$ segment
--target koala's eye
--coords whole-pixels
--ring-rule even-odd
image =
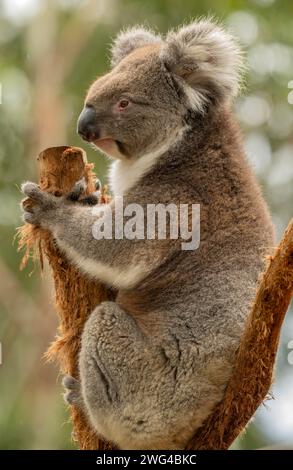
[[[124,99],[120,100],[120,101],[118,105],[119,109],[124,109],[128,107],[130,103],[129,100],[125,99]]]

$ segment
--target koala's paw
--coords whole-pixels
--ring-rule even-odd
[[[98,204],[100,200],[101,195],[100,190],[101,184],[98,178],[95,183],[95,191],[89,195],[85,195],[87,185],[84,177],[82,179],[75,184],[70,192],[66,196],[67,201],[72,202],[77,202],[83,205],[90,205],[90,206]]]
[[[81,406],[83,401],[82,399],[80,383],[76,379],[69,375],[65,375],[62,380],[62,384],[66,391],[63,395],[64,400],[67,404]]]
[[[23,211],[23,220],[28,223],[41,226],[42,225],[46,225],[53,211],[57,208],[58,204],[58,198],[41,190],[39,186],[32,182],[27,182],[22,184],[21,190],[26,197],[21,203],[21,207]]]

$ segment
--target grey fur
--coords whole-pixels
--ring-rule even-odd
[[[208,20],[202,20],[181,28],[177,31],[172,31],[167,35],[165,45],[162,49],[162,57],[167,67],[179,78],[183,78],[194,91],[198,98],[199,103],[198,107],[199,111],[204,105],[210,101],[224,102],[236,96],[239,90],[241,74],[243,68],[242,53],[234,38],[220,26],[215,24]]]
[[[222,85],[214,83],[215,77],[209,76],[211,87],[209,95],[217,98],[206,102],[204,111],[191,111],[182,85],[174,72],[165,65],[162,55],[166,45],[154,44],[132,50],[110,73],[96,81],[89,90],[85,103],[95,107],[99,132],[121,142],[116,182],[120,174],[133,183],[124,185],[124,205],[135,202],[145,207],[149,203],[199,203],[201,207],[201,244],[197,251],[181,251],[181,240],[161,240],[93,239],[92,227],[96,219],[90,208],[64,198],[56,198],[41,192],[37,185],[28,182],[22,187],[25,194],[35,200],[35,208],[23,215],[27,222],[40,225],[51,230],[59,246],[79,268],[117,288],[116,302],[104,302],[93,311],[84,328],[79,364],[81,381],[80,398],[92,424],[98,433],[125,449],[179,449],[184,447],[191,436],[221,399],[233,367],[234,358],[255,291],[258,276],[264,265],[264,255],[270,251],[274,243],[272,223],[258,186],[245,158],[240,134],[227,101],[222,99]],[[123,115],[115,112],[115,103],[125,94],[133,96],[132,106]],[[138,166],[152,150],[155,156],[151,165]],[[178,33],[186,39],[198,25]],[[132,168],[140,168],[135,180]]]
[[[117,65],[127,55],[133,51],[133,50],[143,46],[156,43],[161,42],[161,37],[157,35],[152,31],[143,27],[137,26],[120,32],[113,42],[111,49],[111,66],[113,67]]]

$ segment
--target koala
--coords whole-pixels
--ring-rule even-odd
[[[123,197],[123,207],[135,203],[145,208],[150,204],[200,204],[200,244],[196,250],[181,250],[181,239],[158,239],[114,237],[95,239],[92,229],[98,216],[81,198],[82,184],[78,184],[69,195],[59,198],[42,192],[36,183],[23,183],[22,192],[34,201],[33,207],[23,209],[25,222],[49,229],[60,249],[82,272],[116,289],[116,300],[103,302],[91,313],[84,327],[79,358],[79,380],[69,376],[64,379],[67,401],[83,408],[96,433],[122,449],[184,449],[188,441],[221,400],[232,372],[235,356],[255,292],[259,274],[263,270],[265,257],[274,245],[274,232],[270,216],[257,182],[246,160],[241,133],[233,115],[232,105],[241,85],[242,55],[234,39],[219,25],[208,19],[196,21],[160,36],[145,28],[137,27],[121,32],[113,43],[111,51],[111,70],[90,86],[78,123],[78,133],[85,140],[109,156],[111,160],[109,182],[114,197],[110,204],[113,221],[118,198]]]

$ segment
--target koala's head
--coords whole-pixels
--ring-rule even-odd
[[[190,110],[201,115],[212,107],[216,107],[230,100],[236,95],[239,87],[239,76],[241,69],[241,54],[232,37],[219,26],[208,20],[202,20],[168,33],[165,39],[141,27],[133,28],[119,34],[113,44],[111,51],[111,71],[94,82],[91,86],[86,97],[84,108],[78,120],[78,133],[86,140],[90,142],[112,157],[122,159],[136,159],[147,153],[157,151],[167,146],[176,139],[186,125],[186,118]]]

